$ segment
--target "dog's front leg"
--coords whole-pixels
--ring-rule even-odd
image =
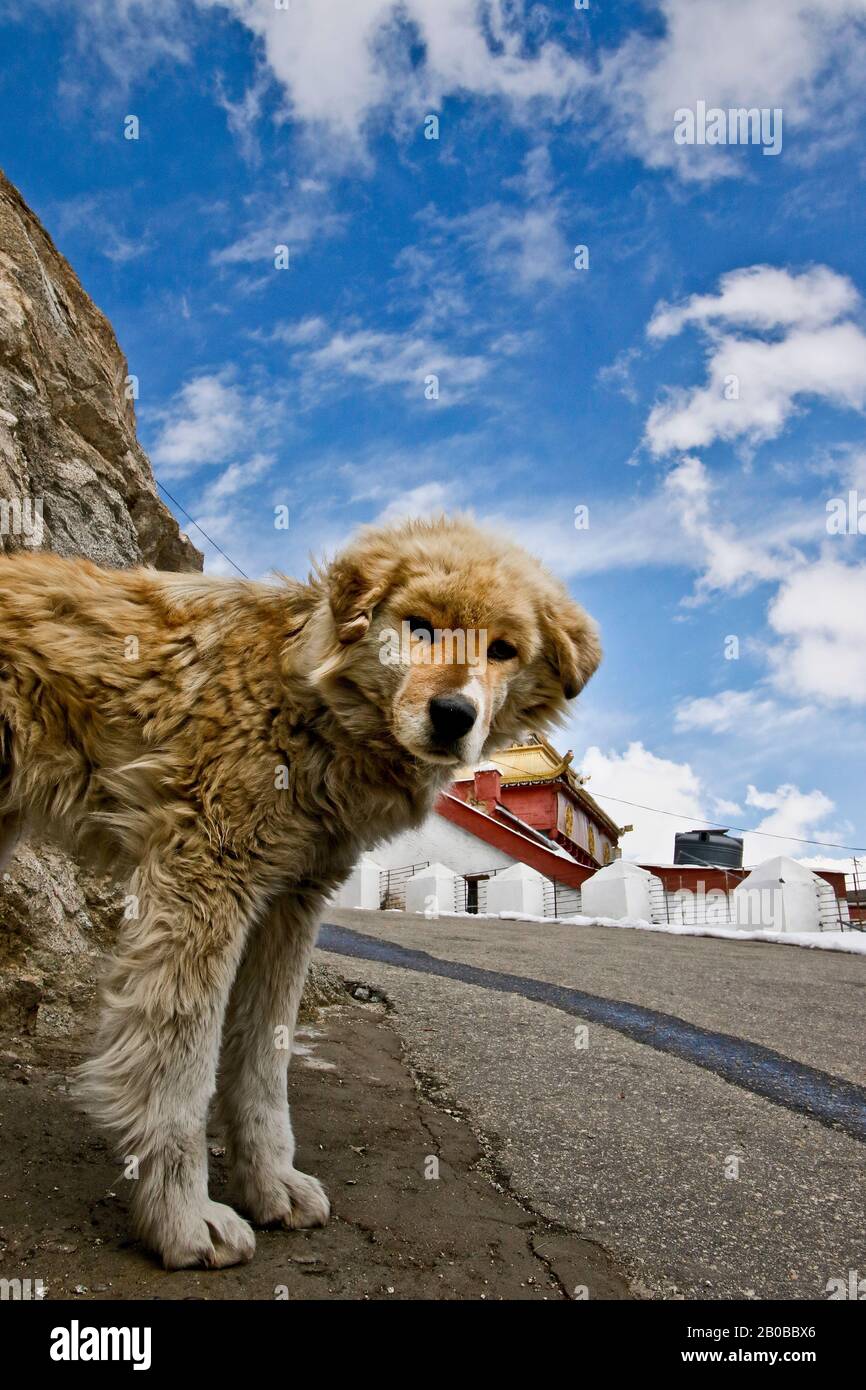
[[[286,895],[277,900],[251,933],[232,992],[224,1033],[218,1092],[219,1113],[226,1127],[227,1154],[232,1172],[233,1200],[260,1225],[280,1223],[290,1228],[323,1225],[329,1217],[329,1202],[319,1181],[294,1167],[294,1141],[287,1098],[287,1074],[298,1007],[316,933],[319,903],[309,903],[300,896]]]
[[[127,922],[104,988],[99,1055],[80,1070],[79,1092],[87,1109],[119,1139],[131,1186],[131,1202],[136,1232],[173,1269],[200,1265],[220,1267],[250,1260],[256,1247],[252,1230],[230,1207],[209,1200],[206,1131],[207,1110],[214,1089],[221,1027],[254,905],[211,857],[208,846],[189,839],[150,853],[132,880],[138,916]]]

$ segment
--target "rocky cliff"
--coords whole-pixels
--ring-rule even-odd
[[[158,496],[149,463],[136,438],[134,410],[126,362],[108,320],[89,299],[76,276],[17,191],[0,172],[0,549],[34,547],[87,556],[100,564],[119,567],[147,563],[166,570],[201,569],[202,559]],[[25,1035],[57,1036],[70,1030],[84,1013],[92,995],[97,963],[117,927],[121,898],[111,881],[94,879],[51,846],[21,844],[0,889],[0,1027]]]

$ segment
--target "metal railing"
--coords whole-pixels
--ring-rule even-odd
[[[501,868],[493,868],[488,870],[475,872],[458,878],[455,882],[455,889],[456,911],[474,914],[483,914],[487,911],[486,891],[488,881],[501,871]]]
[[[456,877],[454,881],[455,893],[454,912],[485,915],[487,909],[487,883],[507,866],[500,866]],[[406,910],[406,886],[409,879],[418,871],[429,867],[431,861],[422,861],[418,863],[380,871],[379,888],[380,909]],[[552,918],[579,915],[581,910],[580,889],[545,878],[543,886],[543,916]]]
[[[581,915],[581,896],[580,889],[548,878],[544,882],[543,889],[544,917],[557,918]]]
[[[863,861],[854,857],[852,861],[852,872],[845,875],[846,891],[846,900],[848,920],[845,925],[849,929],[862,931],[866,930],[866,868]]]
[[[743,874],[730,875],[721,869],[725,876],[725,888],[703,891],[699,881],[694,874],[685,877],[680,874],[678,884],[672,888],[670,872],[666,873],[664,882],[654,876],[650,893],[652,922],[659,924],[690,926],[736,926],[735,909],[731,894],[742,880]],[[720,872],[716,866],[706,866],[716,872]]]
[[[772,914],[764,907],[762,898],[769,890],[754,889],[754,922],[749,921],[749,908],[740,908],[746,919],[739,915],[733,893],[750,871],[747,867],[738,874],[725,874],[725,888],[698,892],[698,882],[693,876],[686,880],[680,875],[679,886],[671,887],[671,873],[667,871],[664,884],[656,877],[650,885],[651,918],[654,923],[690,926],[728,926],[760,929],[768,923],[764,920]],[[863,930],[866,922],[866,884],[855,860],[855,872],[846,876],[846,896],[840,899],[830,883],[822,879],[816,889],[819,929],[825,931]],[[852,900],[862,894],[865,920],[859,922],[851,908]]]
[[[424,861],[415,864],[394,869],[380,871],[379,886],[380,910],[393,909],[405,910],[406,898],[406,882],[420,869],[429,867],[430,861]]]
[[[679,876],[679,885],[671,887],[672,876],[668,870],[664,882],[654,875],[649,886],[651,920],[658,924],[690,926],[748,926],[739,920],[732,893],[749,870],[725,875],[725,888],[698,892],[695,875]],[[863,862],[855,859],[853,871],[845,875],[846,897],[838,898],[831,884],[825,881],[817,888],[819,924],[822,931],[866,930],[866,874]],[[487,909],[487,883],[503,869],[499,867],[455,878],[454,912],[486,914]],[[547,918],[565,918],[581,915],[581,890],[545,877],[543,885],[543,915]],[[429,867],[431,860],[380,872],[380,908],[406,910],[406,882],[419,870]],[[760,905],[756,904],[758,915],[754,927],[761,927]]]

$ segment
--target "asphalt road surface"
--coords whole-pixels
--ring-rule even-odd
[[[258,1230],[252,1263],[223,1270],[167,1271],[129,1235],[128,1185],[109,1144],[77,1113],[68,1096],[69,1071],[81,1058],[82,1040],[0,1039],[0,1278],[38,1281],[47,1300],[263,1300],[277,1303],[275,1328],[290,1338],[298,1317],[291,1305],[305,1299],[568,1301],[590,1288],[602,1299],[629,1298],[628,1284],[606,1252],[521,1206],[490,1169],[485,1145],[455,1108],[438,1104],[406,1066],[401,1042],[382,1003],[355,1003],[346,992],[344,1003],[332,1004],[299,1030],[288,1084],[302,1167],[322,1177],[332,1201],[332,1217],[326,1228],[300,1231]],[[211,1191],[218,1201],[227,1199],[224,1138],[215,1127],[209,1136]]]
[[[526,1207],[607,1251],[639,1297],[827,1299],[829,1282],[866,1269],[866,1029],[866,957],[782,946],[616,929],[332,910],[319,940],[328,963],[384,993],[410,1062],[445,1103],[458,1105],[491,1146],[493,1163]]]

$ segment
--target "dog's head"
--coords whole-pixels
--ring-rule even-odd
[[[318,577],[322,598],[310,628],[314,665],[310,678],[339,719],[360,738],[389,737],[418,760],[450,767],[472,763],[530,730],[540,731],[555,724],[598,666],[602,652],[594,623],[559,582],[525,551],[462,518],[441,518],[367,530]]]

